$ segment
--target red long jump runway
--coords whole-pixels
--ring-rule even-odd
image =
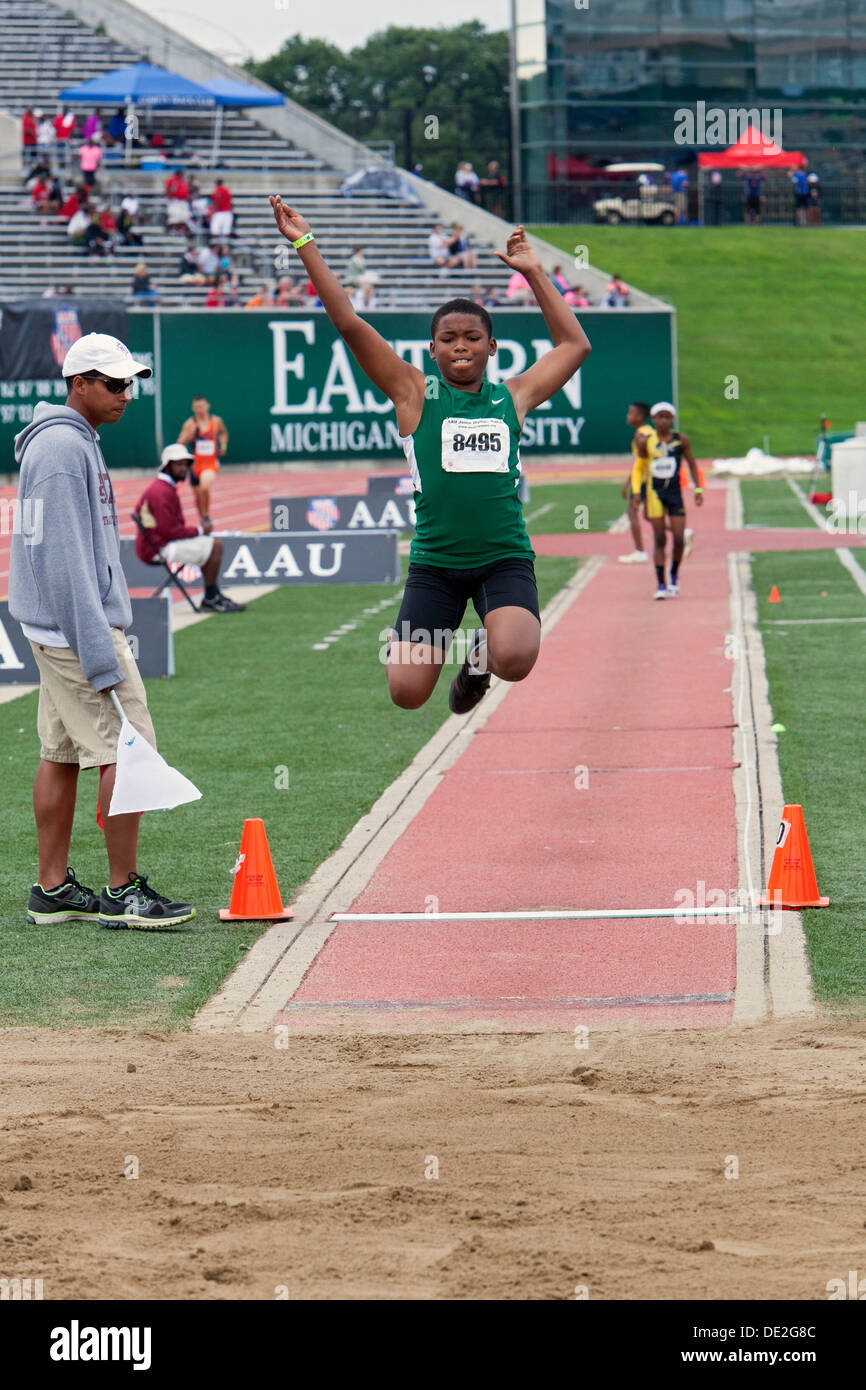
[[[538,909],[672,908],[683,903],[676,890],[731,889],[739,882],[732,770],[731,664],[723,658],[729,611],[726,548],[703,542],[724,527],[724,491],[712,491],[700,521],[700,549],[684,567],[683,597],[654,603],[652,569],[605,563],[545,640],[537,666],[528,680],[515,685],[436,788],[347,911],[351,914],[526,911],[524,920],[339,922],[276,1021],[306,1032],[331,1027],[375,1030],[450,1027],[460,1031],[570,1029],[628,1019],[655,1026],[723,1026],[731,1019],[736,975],[736,928],[729,921],[679,925],[671,918],[542,920]]]

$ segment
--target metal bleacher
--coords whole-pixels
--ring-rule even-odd
[[[376,307],[427,307],[449,293],[466,293],[475,282],[494,288],[502,300],[509,273],[489,247],[477,245],[478,269],[455,268],[444,275],[428,261],[427,239],[436,219],[430,210],[398,199],[366,193],[347,199],[337,191],[344,176],[239,110],[225,108],[216,167],[213,163],[213,112],[187,109],[140,114],[140,134],[145,143],[156,130],[186,145],[183,166],[207,194],[213,186],[217,169],[233,192],[236,232],[231,244],[233,268],[239,274],[241,304],[265,281],[302,274],[300,263],[275,230],[267,194],[278,191],[297,205],[312,224],[325,255],[338,273],[356,245],[364,246],[367,266],[377,274]],[[207,288],[180,283],[177,270],[187,237],[165,227],[164,175],[110,162],[109,150],[98,178],[95,200],[117,211],[122,197],[131,192],[140,200],[142,246],[117,245],[112,258],[89,257],[69,243],[65,226],[52,215],[43,216],[34,210],[19,163],[0,165],[0,297],[38,296],[71,285],[74,295],[102,295],[130,300],[135,263],[145,260],[162,307],[203,305]],[[0,0],[0,107],[18,119],[29,105],[52,117],[59,107],[60,90],[147,56],[128,49],[45,0]],[[61,172],[67,194],[77,180],[77,160],[73,157],[68,173]],[[113,111],[102,110],[104,123]],[[80,120],[87,112],[76,106]]]

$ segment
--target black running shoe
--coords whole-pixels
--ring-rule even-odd
[[[174,902],[156,892],[149,886],[146,875],[130,874],[128,884],[116,891],[106,886],[101,895],[99,915],[99,926],[117,929],[130,928],[148,930],[157,930],[182,924],[195,916],[195,909],[191,905]]]
[[[200,606],[202,609],[220,613],[237,612],[245,611],[246,605],[239,605],[222,593],[218,593],[214,599],[202,599]]]
[[[453,681],[449,693],[449,706],[452,712],[458,714],[467,714],[481,701],[489,686],[492,675],[488,672],[483,674],[475,672],[469,665],[469,657],[476,654],[480,645],[480,639],[486,635],[483,628],[476,632],[473,644],[458,674]]]
[[[40,884],[35,884],[30,891],[28,903],[27,923],[35,925],[50,922],[60,922],[76,920],[97,920],[100,913],[100,898],[89,888],[79,883],[72,868],[68,868],[65,882],[52,890],[45,890]]]

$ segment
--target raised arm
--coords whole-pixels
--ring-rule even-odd
[[[398,412],[398,426],[401,412],[412,411],[416,403],[420,411],[424,396],[425,378],[421,371],[401,359],[375,329],[358,315],[338,280],[325,261],[315,241],[311,239],[296,250],[332,323],[368,377],[393,401]],[[277,226],[284,237],[292,243],[310,234],[309,224],[301,214],[282,202],[280,197],[271,195],[270,200]]]
[[[520,226],[509,236],[506,253],[496,253],[508,267],[523,274],[531,287],[550,333],[554,346],[549,352],[525,372],[508,380],[505,384],[512,394],[520,423],[528,412],[551,397],[567,383],[589,355],[591,346],[573,311],[546,275],[539,258],[526,239],[524,228]]]

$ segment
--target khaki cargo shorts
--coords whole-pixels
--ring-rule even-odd
[[[73,650],[30,642],[40,674],[40,684],[37,729],[41,742],[41,759],[51,762],[78,764],[81,769],[116,763],[120,720],[109,695],[97,692],[84,674]],[[155,747],[155,737],[142,680],[124,631],[112,628],[115,651],[125,678],[117,688],[117,695],[131,724]]]

